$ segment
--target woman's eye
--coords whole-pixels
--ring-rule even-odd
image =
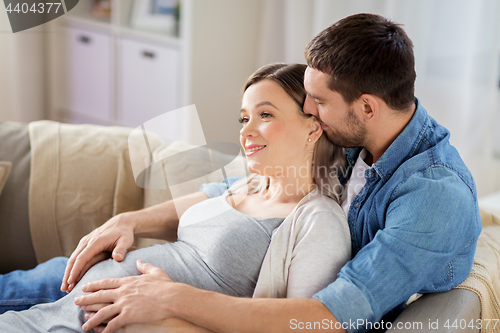
[[[246,118],[239,118],[239,123],[244,124],[246,124],[248,121],[248,119]]]
[[[261,112],[261,117],[264,118],[268,118],[272,116],[271,114],[264,112],[262,114]]]

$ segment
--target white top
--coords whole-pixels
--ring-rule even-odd
[[[363,148],[359,155],[357,160],[355,164],[350,178],[345,187],[345,189],[342,195],[342,208],[344,211],[347,218],[348,216],[349,209],[353,200],[362,189],[366,183],[365,175],[365,171],[371,168],[371,166],[367,165],[364,161],[368,153],[364,148]]]

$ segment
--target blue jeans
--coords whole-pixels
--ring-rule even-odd
[[[34,269],[26,271],[18,270],[4,275],[0,275],[0,314],[11,310],[18,311],[25,310],[36,304],[54,302],[67,294],[60,291],[61,284],[68,258],[64,257],[56,257],[44,263],[40,264]]]

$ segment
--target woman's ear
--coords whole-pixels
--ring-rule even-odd
[[[321,136],[323,132],[323,131],[319,122],[315,117],[310,117],[309,122],[310,120],[310,127],[307,139],[307,144],[312,144],[313,146],[316,142]]]

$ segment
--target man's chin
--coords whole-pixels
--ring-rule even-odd
[[[333,144],[338,146],[342,146],[342,145],[339,141],[339,136],[335,134],[329,129],[328,130],[324,130],[324,134],[325,133],[328,140]]]
[[[347,139],[343,138],[339,135],[334,133],[330,130],[324,131],[326,134],[327,139],[333,144],[340,147],[347,148],[355,148],[360,147],[360,144],[356,144]]]

